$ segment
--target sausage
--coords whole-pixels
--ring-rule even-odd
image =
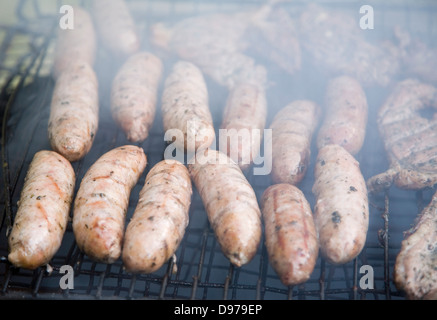
[[[54,79],[57,79],[62,72],[70,67],[74,64],[78,64],[85,63],[91,66],[94,65],[96,54],[96,35],[92,19],[88,11],[78,6],[73,6],[73,29],[68,29],[58,28],[57,38],[55,47],[53,68],[52,72]]]
[[[154,166],[147,175],[144,187],[140,193],[139,200],[133,216],[126,229],[122,255],[124,266],[128,272],[145,273],[151,273],[157,270],[174,254],[183,238],[189,219],[188,215],[191,201],[192,189],[190,177],[187,169],[181,162],[174,160],[163,160]]]
[[[142,148],[127,145],[110,150],[99,158],[89,169],[82,180],[74,202],[73,223],[73,230],[78,247],[93,260],[105,263],[112,263],[120,257],[125,224],[125,219],[131,190],[135,186],[147,163],[147,159]]]
[[[183,139],[176,139],[174,143],[177,148],[189,152],[193,152],[201,148],[203,149],[209,147],[213,142],[215,138],[215,132],[211,114],[209,109],[208,92],[204,77],[202,73],[198,67],[191,63],[186,61],[179,61],[175,63],[170,74],[165,81],[162,97],[162,111],[164,130],[177,129],[181,131],[183,135]]]
[[[9,250],[8,260],[16,267],[22,267],[28,269],[35,269],[48,263],[59,249],[68,223],[70,208],[72,202],[75,183],[75,173],[69,161],[57,153],[52,151],[43,150],[36,153],[31,162],[25,179],[12,229],[8,238]]]
[[[98,84],[95,72],[87,63],[82,63],[73,65],[62,73],[58,78],[56,82],[52,97],[48,127],[48,134],[51,146],[53,150],[59,153],[72,162],[80,160],[88,153],[92,146],[98,127],[99,107]]]
[[[262,136],[262,132],[265,127],[267,112],[267,105],[265,89],[261,86],[250,83],[240,83],[230,90],[223,115],[223,120],[220,128],[226,130],[226,135],[225,139],[220,139],[220,141],[225,143],[225,149],[220,148],[220,150],[227,150],[227,154],[237,163],[244,172],[252,163],[254,158],[258,155],[260,148]]]
[[[141,43],[139,34],[130,11],[125,1],[123,0],[93,0],[92,5],[92,12],[98,34],[104,46],[110,50],[116,57],[125,58],[139,51]]]
[[[329,81],[326,91],[325,102],[325,116],[317,137],[317,147],[320,148],[328,144],[337,144],[343,147],[353,155],[357,154],[361,149],[365,138],[368,113],[368,107],[366,95],[358,81],[351,77],[347,76],[340,76]]]
[[[191,177],[201,197],[208,216],[209,221],[213,229],[224,254],[233,264],[239,267],[249,262],[256,253],[261,236],[261,215],[256,196],[254,191],[237,164],[225,154],[215,150],[208,149],[207,151],[198,154],[195,160],[190,160],[188,167]]]
[[[262,215],[265,227],[265,242],[271,264],[279,276],[284,285],[296,285],[307,281],[313,272],[317,259],[319,250],[318,237],[316,230],[310,205],[301,191],[295,186],[283,183],[270,186],[264,192],[261,199],[262,207]]]
[[[163,65],[160,59],[152,54],[147,52],[140,52],[130,57],[124,64],[118,72],[113,81],[111,92],[111,113],[116,123],[122,128],[126,135],[128,140],[132,142],[140,142],[145,140],[148,136],[155,117],[158,87],[162,76]]]
[[[315,182],[312,189],[316,200],[314,210],[316,227],[319,235],[319,241],[321,253],[331,264],[344,264],[355,258],[361,251],[366,241],[369,219],[368,196],[365,181],[360,170],[358,161],[341,146],[332,144],[324,147],[319,150],[315,167]]]
[[[311,151],[312,136],[319,123],[320,117],[320,107],[315,103],[308,100],[298,100],[289,104],[278,112],[275,116],[270,126],[272,133],[272,167],[271,175],[273,183],[289,183],[297,186],[302,180],[306,173],[309,166]],[[271,160],[268,156],[266,159]]]

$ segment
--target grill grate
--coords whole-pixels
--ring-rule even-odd
[[[194,190],[190,214],[190,222],[183,240],[173,259],[155,273],[148,275],[132,275],[125,272],[121,261],[108,265],[93,262],[81,253],[75,243],[70,222],[59,251],[48,266],[32,271],[12,268],[7,261],[7,233],[17,209],[16,205],[28,166],[35,152],[50,148],[47,136],[47,126],[51,96],[54,84],[50,72],[57,16],[45,13],[40,1],[20,0],[15,14],[21,19],[18,26],[0,26],[0,105],[3,117],[1,146],[3,169],[1,173],[4,186],[1,190],[0,261],[0,298],[13,299],[231,299],[402,299],[403,295],[394,288],[391,276],[395,258],[399,250],[403,232],[410,228],[417,214],[431,198],[433,190],[425,190],[414,193],[393,188],[385,194],[370,197],[370,226],[366,246],[358,258],[343,266],[333,266],[319,258],[311,278],[304,284],[294,287],[284,287],[270,266],[263,238],[257,254],[249,264],[240,268],[233,267],[222,254],[208,222],[199,194]],[[83,160],[73,164],[77,176],[76,191],[86,170],[103,153],[119,145],[127,144],[123,133],[115,126],[109,113],[109,94],[110,82],[116,69],[107,69],[111,62],[104,52],[99,52],[95,69],[100,79],[101,114],[99,127],[92,150]],[[190,14],[211,10],[236,10],[235,1],[128,1],[140,26],[144,30],[154,21],[178,19]],[[276,112],[291,100],[304,95],[318,101],[324,82],[313,83],[318,74],[309,72],[297,80],[280,83],[269,91],[269,123]],[[363,150],[357,157],[366,179],[387,165],[382,144],[376,130],[369,130]],[[138,146],[143,147],[148,157],[146,172],[163,157],[165,147],[161,116],[158,108],[156,118],[149,138]],[[218,129],[227,92],[207,79],[210,92],[211,111]],[[369,128],[376,128],[376,111],[386,93],[376,89],[369,92]],[[59,268],[64,265],[71,265],[74,271],[74,289],[62,290],[59,285],[62,275]],[[252,175],[249,171],[247,177],[258,197],[271,183],[269,177]],[[374,289],[362,289],[360,267],[370,265],[374,272]],[[300,187],[313,207],[314,201],[311,192],[313,177],[310,169]],[[145,178],[144,173],[138,184],[132,191],[128,219],[132,214]],[[16,38],[27,37],[27,43],[15,52]],[[430,21],[436,11],[428,10],[428,32],[437,29]],[[404,21],[412,22],[416,7],[410,6]],[[240,6],[257,6],[259,1],[241,1]],[[387,4],[381,22],[391,13]],[[294,8],[299,6],[299,1],[284,5]],[[305,87],[305,81],[310,79],[314,87]],[[15,63],[11,66],[6,63],[11,57]],[[424,15],[422,6],[417,6],[417,11]],[[42,27],[37,29],[31,28],[36,23]],[[315,151],[310,162],[314,165]],[[337,6],[345,3],[331,2]],[[32,15],[27,14],[30,6]]]

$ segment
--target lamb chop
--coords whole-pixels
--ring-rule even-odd
[[[313,62],[314,66],[327,72],[332,76],[341,75],[347,75],[355,77],[364,86],[370,86],[374,85],[387,86],[399,70],[399,50],[392,42],[374,43],[370,42],[365,39],[363,30],[359,28],[356,18],[344,11],[327,9],[315,4],[310,4],[303,11],[299,20],[300,41],[303,50]]]
[[[225,13],[211,13],[190,17],[181,21],[170,27],[163,23],[159,23],[152,26],[151,42],[156,46],[176,54],[180,58],[196,64],[208,75],[219,84],[231,88],[240,83],[256,83],[265,86],[267,77],[265,67],[257,63],[251,55],[247,54],[247,50],[250,48],[273,61],[290,73],[294,72],[300,68],[300,47],[293,21],[283,9],[273,7],[276,1],[271,0],[261,7],[247,12]],[[260,45],[261,41],[265,45]]]
[[[403,74],[410,77],[415,77],[425,82],[435,85],[437,85],[437,48],[433,48],[417,38],[414,37],[405,30],[398,26],[394,29],[394,33],[400,44],[401,52],[401,59]]]
[[[379,192],[390,187],[393,183],[398,187],[404,189],[417,190],[427,187],[431,187],[437,183],[437,88],[433,86],[414,79],[407,79],[397,84],[379,111],[377,120],[380,133],[383,139],[389,162],[389,169],[385,172],[372,177],[367,182],[369,192]]]
[[[394,281],[397,288],[404,291],[408,299],[426,299],[433,300],[437,299],[437,193],[435,193],[430,203],[422,212],[418,217],[416,225],[406,234],[406,238],[402,242],[401,249],[396,259],[394,270]]]

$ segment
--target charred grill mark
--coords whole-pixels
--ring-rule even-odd
[[[336,211],[334,211],[331,215],[331,220],[335,225],[336,226],[341,223],[341,218],[340,214]]]
[[[96,182],[98,180],[105,179],[109,179],[118,184],[123,185],[127,185],[124,182],[114,178],[114,176],[113,178],[111,173],[110,175],[102,176],[93,177],[92,180],[94,182]]]
[[[41,204],[41,203],[38,202],[36,205],[37,208],[41,213],[44,219],[46,220],[48,229],[49,231],[51,228],[51,226],[50,221],[48,217],[47,213],[45,209]],[[41,225],[38,226],[41,227]]]
[[[308,250],[308,243],[310,234],[305,215],[305,211],[301,202],[300,204],[300,209],[302,214],[302,218],[303,232],[304,244],[306,253]]]

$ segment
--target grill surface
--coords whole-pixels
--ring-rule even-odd
[[[82,254],[76,246],[70,223],[59,251],[49,265],[33,271],[12,268],[7,261],[7,234],[17,209],[17,203],[28,166],[36,151],[50,148],[47,136],[47,126],[51,96],[54,84],[50,74],[55,32],[58,15],[44,13],[41,1],[18,1],[16,14],[21,24],[10,26],[0,25],[0,107],[3,118],[1,151],[3,160],[0,221],[0,299],[96,299],[276,299],[403,299],[403,294],[397,291],[392,282],[393,265],[405,231],[411,227],[417,214],[429,201],[434,190],[429,189],[416,192],[398,190],[394,187],[386,193],[370,197],[370,224],[366,246],[358,258],[342,267],[327,264],[320,256],[311,278],[303,285],[292,287],[282,285],[269,263],[263,239],[254,260],[241,268],[234,268],[221,252],[207,220],[199,194],[194,190],[190,214],[190,222],[182,243],[176,253],[176,260],[172,259],[154,274],[134,276],[125,272],[120,260],[111,265],[95,263]],[[109,113],[109,96],[110,82],[117,69],[104,51],[99,51],[95,68],[99,78],[101,112],[99,129],[91,152],[81,161],[73,164],[77,176],[76,191],[85,172],[104,152],[128,142],[114,123]],[[239,7],[232,1],[128,1],[135,18],[142,30],[147,30],[149,23],[165,20],[177,20],[191,14],[212,10],[231,11]],[[302,98],[311,99],[321,104],[326,79],[321,79],[315,70],[308,69],[292,78],[273,68],[273,78],[282,79],[267,91],[269,108],[268,125],[277,111],[291,101]],[[436,36],[436,7],[428,3],[407,2],[403,7],[386,2],[384,6],[375,5],[376,21],[382,28],[388,26],[388,19],[394,19],[429,40]],[[385,90],[376,88],[367,90],[370,110],[367,136],[362,150],[357,156],[366,179],[388,167],[383,146],[376,128],[376,112],[387,94]],[[132,191],[127,219],[131,217],[147,172],[151,167],[162,159],[165,146],[159,106],[150,137],[140,145],[148,156],[148,165],[138,184]],[[210,106],[217,129],[220,124],[227,91],[207,79],[210,96]],[[59,285],[62,275],[59,270],[62,265],[71,265],[74,271],[74,289],[62,290]],[[259,199],[263,192],[271,183],[269,176],[253,176],[250,170],[247,176]],[[359,284],[365,274],[359,270],[364,265],[372,266],[374,274],[374,289],[365,289]],[[311,167],[300,187],[313,207],[314,201],[311,189],[314,178]],[[259,5],[258,1],[239,1],[241,8]],[[353,2],[347,6],[358,12],[360,4]],[[303,3],[296,2],[285,5],[293,10]],[[144,31],[144,49],[148,50],[147,35]],[[329,2],[333,6],[346,5],[341,2]],[[168,60],[165,67],[170,67],[174,61]],[[312,166],[317,152],[312,151]]]

